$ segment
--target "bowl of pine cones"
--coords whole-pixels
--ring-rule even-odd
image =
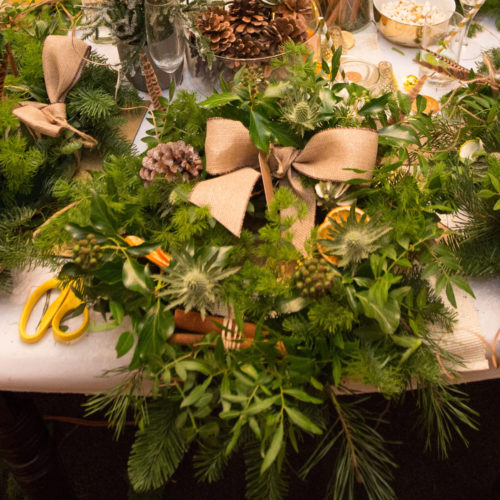
[[[198,13],[194,25],[198,32],[197,41],[201,40],[205,50],[200,50],[200,43],[188,44],[186,60],[192,78],[205,80],[209,90],[217,85],[221,76],[227,81],[231,81],[235,72],[243,66],[260,68],[267,79],[272,71],[271,60],[283,55],[283,44],[289,41],[306,44],[312,53],[319,57],[321,46],[319,23],[319,11],[314,0],[232,0],[224,6],[208,7]]]

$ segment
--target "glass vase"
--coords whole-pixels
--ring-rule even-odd
[[[338,26],[343,30],[354,32],[361,30],[370,23],[372,8],[372,0],[319,0],[319,5],[327,26],[327,27]]]

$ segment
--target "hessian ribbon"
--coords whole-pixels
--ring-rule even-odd
[[[271,145],[268,156],[258,150],[252,142],[248,131],[241,122],[220,118],[208,119],[205,147],[207,173],[216,177],[198,183],[190,193],[189,200],[199,207],[208,206],[212,216],[236,236],[240,236],[246,210],[254,187],[258,179],[262,176],[267,203],[272,199],[272,177],[280,179],[280,186],[289,186],[299,199],[304,201],[308,209],[305,217],[295,222],[291,229],[294,233],[293,244],[304,253],[304,244],[314,226],[316,206],[315,192],[313,188],[304,186],[301,181],[300,174],[319,181],[330,181],[343,182],[353,179],[371,180],[376,160],[378,140],[377,132],[366,128],[342,128],[328,129],[313,135],[302,151],[293,147],[283,147]],[[286,210],[282,215],[294,215],[296,208]]]
[[[17,108],[13,110],[14,114],[33,131],[53,137],[58,137],[63,129],[68,129],[78,134],[84,140],[84,144],[88,146],[94,146],[98,143],[94,138],[72,127],[66,120],[66,106],[64,101],[68,93],[76,83],[80,77],[91,49],[89,45],[81,40],[68,36],[50,35],[45,40],[42,53],[42,62],[47,93],[51,104],[29,101],[21,102]]]

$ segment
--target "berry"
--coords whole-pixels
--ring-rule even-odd
[[[304,297],[319,298],[325,295],[333,284],[336,275],[335,271],[325,264],[323,260],[317,257],[313,257],[306,260],[303,265],[300,265],[294,274],[295,289]]]

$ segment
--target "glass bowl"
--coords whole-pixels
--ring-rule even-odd
[[[379,71],[377,66],[369,62],[359,59],[347,57],[342,59],[341,64],[348,82],[357,84],[370,90],[374,90],[378,84],[380,76]]]
[[[235,73],[243,66],[258,68],[262,70],[264,78],[276,81],[285,79],[287,75],[281,70],[275,69],[271,63],[284,55],[283,51],[270,56],[254,58],[234,58],[215,55],[211,66],[200,56],[195,46],[188,41],[185,53],[185,70],[184,81],[199,93],[205,96],[211,95],[214,89],[219,89],[221,76],[227,82],[231,82]],[[321,56],[320,15],[316,3],[312,2],[313,12],[308,22],[308,39],[304,42],[318,62]]]

